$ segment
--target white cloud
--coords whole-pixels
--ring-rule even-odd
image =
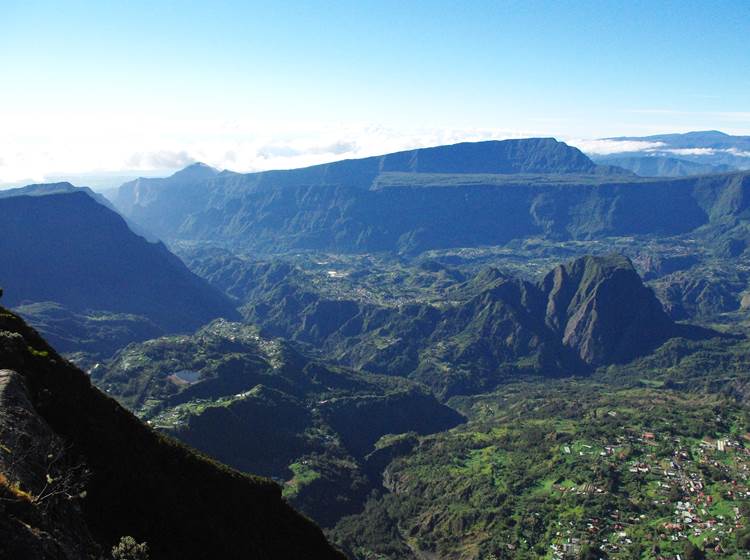
[[[681,148],[677,149],[669,149],[663,150],[676,155],[687,156],[700,156],[705,155],[707,156],[714,155],[718,150],[710,148]]]
[[[323,154],[330,154],[339,155],[356,152],[358,146],[356,141],[349,141],[341,140],[324,146],[315,146],[310,149],[310,153]]]
[[[467,128],[403,129],[368,123],[265,122],[255,119],[219,120],[136,115],[72,114],[35,115],[1,114],[4,126],[0,130],[0,156],[5,164],[0,167],[0,184],[18,183],[25,180],[39,182],[48,177],[79,176],[84,173],[144,173],[162,170],[165,174],[200,160],[217,168],[243,172],[300,167],[349,158],[364,157],[402,150],[460,142],[550,135],[533,131]]]
[[[647,152],[662,148],[667,145],[662,142],[637,141],[625,140],[590,139],[581,139],[577,140],[570,140],[568,143],[578,148],[585,153],[596,155],[608,155],[620,153],[635,152]]]
[[[750,151],[745,151],[734,148],[717,149],[715,148],[681,148],[677,149],[670,149],[664,150],[677,155],[688,156],[707,156],[724,153],[739,157],[750,157]]]
[[[197,161],[184,150],[178,152],[166,150],[162,150],[155,152],[139,152],[135,153],[125,161],[125,167],[135,170],[142,169],[148,170],[155,169],[170,169],[183,168]]]

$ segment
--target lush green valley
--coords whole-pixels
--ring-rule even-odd
[[[713,558],[749,556],[750,356],[747,339],[750,278],[746,173],[649,180],[592,161],[564,144],[545,139],[450,146],[282,172],[239,175],[196,164],[166,179],[144,179],[123,185],[115,201],[137,228],[152,229],[170,244],[148,242],[89,191],[66,185],[34,185],[0,197],[11,233],[0,254],[10,265],[1,276],[7,302],[88,375],[87,380],[134,413],[134,418],[98,392],[84,398],[35,376],[36,369],[77,372],[8,312],[8,340],[32,340],[25,348],[8,345],[6,367],[20,373],[24,387],[9,389],[9,396],[31,391],[31,405],[62,441],[73,441],[95,473],[90,495],[70,514],[84,530],[76,541],[45,512],[23,510],[22,522],[56,534],[61,546],[80,551],[109,545],[127,534],[163,553],[170,544],[159,533],[174,522],[193,534],[198,512],[180,509],[152,529],[151,513],[164,510],[195,473],[220,469],[191,496],[219,512],[223,497],[205,494],[230,483],[241,501],[266,488],[274,528],[288,522],[328,554],[335,554],[291,507],[309,517],[351,558],[491,560],[497,558]],[[103,501],[120,495],[103,479],[123,476],[128,492],[135,493],[151,452],[158,470],[145,480],[156,504],[144,518],[103,512]],[[96,425],[110,426],[111,416],[128,418],[122,439],[137,433],[149,450],[135,462],[114,446],[95,447]],[[110,403],[78,423],[79,441],[60,418],[80,399]],[[200,547],[220,539],[233,551],[240,524],[224,520],[212,525]],[[8,469],[8,492],[33,492],[40,475]],[[32,237],[18,210],[43,217],[49,229]],[[251,540],[244,549],[270,555],[277,542]],[[63,391],[64,401],[48,415],[46,391]],[[193,456],[184,443],[228,467]],[[177,488],[164,480],[182,470]],[[65,227],[78,231],[62,242]],[[178,467],[172,453],[190,466]]]
[[[100,558],[126,535],[146,542],[154,558],[295,558],[307,553],[320,558],[340,558],[317,527],[282,500],[281,489],[270,480],[237,472],[149,429],[122,406],[92,386],[89,377],[59,356],[39,335],[14,314],[0,308],[0,508],[0,556],[7,558]]]
[[[106,1],[0,0],[0,560],[750,560],[750,1],[608,0]]]
[[[384,491],[369,500],[363,513],[341,520],[331,535],[355,558],[425,557],[454,558],[624,558],[690,557],[691,547],[706,551],[707,558],[738,557],[747,554],[750,538],[746,525],[750,509],[747,411],[727,399],[641,387],[615,389],[589,380],[542,385],[508,386],[498,393],[460,399],[455,404],[472,415],[471,422],[450,432],[416,440],[407,453],[397,454],[383,474]]]

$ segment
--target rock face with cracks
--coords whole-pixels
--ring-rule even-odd
[[[561,336],[563,344],[575,350],[581,359],[587,363],[595,365],[624,362],[643,354],[674,334],[674,325],[651,290],[643,284],[628,258],[615,255],[606,257],[585,257],[557,267],[548,274],[540,285],[547,295],[546,324]]]

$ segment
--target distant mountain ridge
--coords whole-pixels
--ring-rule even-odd
[[[47,183],[33,184],[21,187],[3,190],[0,190],[0,199],[21,196],[41,196],[55,194],[81,192],[86,194],[102,205],[114,212],[119,213],[111,201],[104,195],[85,186],[81,187],[73,185],[69,182],[57,182],[55,183]],[[124,216],[122,216],[125,220],[128,226],[133,232],[149,241],[156,242],[157,240],[147,231]]]
[[[626,156],[612,155],[614,156],[594,157],[595,161],[602,163],[617,166],[631,171],[640,176],[647,177],[684,177],[696,175],[706,175],[736,171],[736,168],[726,164],[714,165],[670,157],[654,155],[644,156]]]
[[[87,187],[78,187],[68,182],[59,182],[55,183],[46,183],[32,184],[20,187],[10,189],[0,190],[0,198],[6,198],[18,196],[41,196],[53,194],[77,192],[84,192],[101,204],[113,210],[114,208],[110,202],[102,195],[93,191]]]
[[[746,174],[667,179],[641,178],[617,168],[597,166],[579,151],[550,138],[471,143],[417,150],[357,160],[348,160],[296,170],[244,174],[201,172],[202,179],[181,180],[178,175],[163,179],[144,179],[121,186],[115,204],[126,215],[168,242],[208,242],[234,249],[262,254],[303,250],[346,252],[382,251],[416,253],[430,249],[482,245],[502,245],[514,239],[537,237],[559,240],[647,234],[678,235],[715,223],[729,191],[746,188]]]
[[[241,201],[247,197],[290,196],[313,203],[315,198],[323,203],[331,189],[341,189],[349,198],[365,196],[360,192],[370,190],[379,176],[391,173],[426,174],[483,174],[506,175],[542,174],[604,176],[629,173],[610,166],[598,166],[577,149],[550,138],[531,139],[477,142],[418,149],[359,159],[346,160],[299,169],[242,174],[222,172],[204,166],[196,169],[197,163],[165,179],[140,179],[122,185],[113,201],[121,212],[165,239],[174,239],[206,228],[205,217],[214,226],[226,219],[246,224],[254,218],[242,216],[230,217],[223,207],[224,201],[233,200],[244,206]]]
[[[651,175],[670,176],[703,174],[717,171],[721,172],[731,170],[750,170],[750,136],[734,136],[718,131],[697,131],[685,133],[663,134],[639,137],[629,136],[614,137],[603,139],[615,142],[643,143],[644,149],[635,148],[631,151],[626,151],[607,155],[593,156],[598,163],[617,165],[624,164],[627,169],[635,170],[633,166],[641,166],[645,170],[651,169]],[[654,158],[657,163],[645,161],[636,162],[632,160],[645,157]],[[675,159],[694,164],[694,166],[666,161]],[[711,167],[719,168],[712,172]]]
[[[630,136],[612,137],[606,139],[618,141],[640,141],[661,142],[672,148],[703,148],[726,149],[734,148],[740,150],[746,150],[750,149],[750,136],[734,136],[715,130],[707,131],[696,131],[684,133],[678,133],[660,134],[640,137]]]

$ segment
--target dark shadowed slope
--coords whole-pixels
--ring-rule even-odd
[[[26,195],[29,196],[40,196],[65,193],[81,192],[86,194],[102,205],[116,213],[117,211],[115,207],[108,198],[86,186],[78,187],[68,182],[51,183],[33,184],[22,187],[4,190],[0,190],[0,198],[7,198]],[[149,241],[155,242],[158,241],[153,235],[134,222],[125,217],[125,220],[128,226],[133,232]]]
[[[55,301],[74,311],[101,310],[145,316],[160,328],[170,331],[193,330],[219,316],[231,318],[236,314],[227,298],[189,271],[180,260],[159,243],[150,243],[133,233],[119,215],[98,203],[82,191],[38,196],[17,196],[0,199],[0,222],[4,225],[0,239],[0,259],[3,265],[0,275],[0,284],[5,290],[5,303],[12,306],[27,302]]]
[[[246,476],[203,458],[187,448],[152,431],[113,400],[91,386],[88,376],[59,357],[36,333],[14,315],[0,308],[0,446],[0,557],[90,559],[98,550],[107,550],[125,534],[149,543],[152,559],[252,558],[257,559],[339,558],[315,525],[292,510],[281,498],[281,489],[269,480]],[[39,498],[53,488],[62,492],[46,499]]]

